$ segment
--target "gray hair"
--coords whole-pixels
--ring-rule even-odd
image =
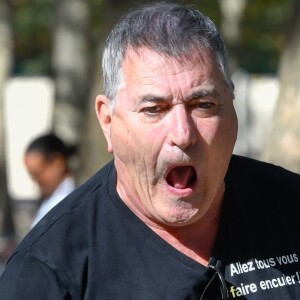
[[[215,55],[216,59],[225,81],[233,93],[234,86],[230,78],[225,49],[222,39],[214,23],[206,16],[197,10],[183,5],[163,2],[159,2],[154,4],[141,6],[122,17],[107,38],[104,50],[102,63],[103,75],[103,82],[104,94],[111,100],[111,106],[113,106],[118,89],[122,81],[122,64],[126,54],[126,51],[130,48],[134,50],[144,47],[166,56],[178,58],[188,54],[193,50],[198,49],[210,49]]]

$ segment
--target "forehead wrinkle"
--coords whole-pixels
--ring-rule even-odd
[[[139,89],[140,93],[139,102],[147,102],[168,101],[186,99],[190,98],[195,99],[197,96],[204,97],[206,92],[193,92],[193,90],[202,89],[206,89],[208,84],[207,80],[212,76],[212,66],[206,61],[201,68],[202,71],[195,68],[195,64],[199,60],[204,62],[204,57],[210,59],[209,52],[204,56],[204,52],[199,58],[199,52],[195,63],[191,57],[180,60],[173,57],[168,57],[160,56],[156,53],[154,53],[155,58],[158,55],[160,59],[150,66],[152,68],[152,72],[147,72],[147,68],[140,68],[139,78],[135,78],[134,71],[130,76],[135,83],[140,82],[141,86],[147,87],[148,92],[143,93],[143,88]],[[135,63],[135,55],[145,63],[149,58],[144,51],[134,51],[129,54],[128,51],[126,56],[127,64],[126,62],[127,67]],[[125,71],[125,83],[126,81],[127,73]],[[147,50],[150,54],[154,52]],[[195,59],[195,52],[193,56]],[[152,59],[150,55],[150,60]]]
[[[179,80],[178,77],[181,73],[185,73],[185,71],[179,73],[165,74],[162,76],[166,78],[164,80],[163,78],[163,83],[158,85],[154,82],[151,82],[144,84],[149,86],[153,86],[153,91],[144,95],[141,95],[140,100],[141,98],[141,103],[148,102],[170,101],[173,99],[179,98],[183,98],[182,87],[182,85]],[[148,77],[143,78],[146,79],[150,79],[150,80],[157,77],[160,81],[161,82],[162,82],[161,75],[156,75],[158,76]],[[167,88],[164,87],[167,86]]]
[[[207,62],[211,61],[209,53],[202,52],[196,52],[188,55],[184,55],[179,57],[166,56],[146,48],[142,47],[137,49],[132,49],[131,51],[127,51],[123,64],[126,60],[129,64],[134,64],[137,55],[139,60],[143,61],[144,63],[148,64],[147,61],[151,62],[153,57],[155,62],[152,66],[154,71],[160,70],[160,74],[156,74],[152,76],[146,75],[143,79],[151,78],[155,78],[161,76],[176,76],[188,72],[193,72],[194,70],[195,62],[199,63],[200,62],[207,66]],[[171,70],[165,71],[162,66],[164,65],[166,69],[171,65],[174,67],[172,73],[169,73]],[[183,66],[186,70],[181,70]],[[178,69],[182,71],[178,72]]]
[[[194,88],[197,89],[193,91],[194,87],[190,87],[189,90],[186,96],[183,96],[183,93],[181,93],[181,98],[177,96],[180,93],[173,93],[175,92],[168,93],[165,95],[153,92],[154,93],[149,93],[141,96],[140,98],[140,102],[143,103],[149,102],[156,103],[163,101],[167,101],[170,102],[173,100],[177,100],[181,99],[187,101],[204,98],[207,97],[220,98],[219,92],[213,87],[215,86],[207,85],[199,85],[199,84]],[[190,91],[192,92],[190,94],[189,91]],[[182,90],[180,87],[180,91]]]
[[[217,92],[215,88],[210,85],[210,83],[208,87],[206,82],[207,80],[203,74],[199,74],[188,76],[187,73],[193,73],[196,71],[192,69],[193,70],[183,70],[182,72],[174,74],[172,77],[168,77],[168,84],[170,88],[171,94],[176,99],[187,99],[187,100],[205,97],[206,96],[216,96]],[[183,78],[178,77],[183,73]]]
[[[168,85],[170,89],[170,94],[171,94],[173,99],[178,99],[183,97],[182,85],[180,80],[179,77],[183,72],[179,73],[181,74],[177,73],[176,73],[172,75],[167,77],[168,81]]]

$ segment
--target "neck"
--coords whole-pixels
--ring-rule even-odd
[[[214,202],[204,216],[199,220],[192,224],[180,227],[162,226],[149,226],[151,229],[167,242],[179,251],[203,265],[207,266],[212,253],[213,248],[218,230],[219,226],[223,196],[219,200]]]

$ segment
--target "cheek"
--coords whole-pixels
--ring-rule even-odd
[[[215,144],[219,144],[223,145],[220,150],[226,148],[224,146],[228,145],[227,149],[232,146],[235,142],[237,133],[237,121],[235,113],[231,113],[233,114],[225,118],[221,117],[217,117],[198,121],[197,126],[201,139],[205,142],[206,145],[210,146]]]
[[[53,181],[54,182],[56,178],[55,179],[52,173],[48,174],[43,175],[45,176],[41,176],[40,181],[40,185],[45,188],[49,188],[48,187],[53,185]]]
[[[111,125],[111,131],[110,135],[114,156],[125,157],[129,160],[143,159],[152,155],[154,155],[158,150],[160,144],[161,146],[160,138],[162,134],[162,128],[156,127],[149,128],[149,125],[145,124],[139,120],[137,113],[131,113],[125,118],[115,118]]]
[[[196,125],[199,136],[202,141],[205,145],[210,146],[214,144],[217,139],[221,136],[222,136],[221,133],[222,129],[221,124],[222,123],[219,118],[209,118],[207,119],[203,119],[197,120]]]
[[[233,148],[237,138],[237,131],[238,127],[237,116],[235,112],[235,110],[232,110],[230,115],[229,115],[227,119],[223,120],[221,124],[222,129],[221,130],[223,137],[223,141],[225,145],[229,145]]]
[[[47,180],[43,179],[45,178],[40,178],[38,182],[37,180],[38,185],[40,188],[42,192],[44,192],[48,190],[49,185],[51,185],[51,181]]]
[[[110,137],[113,150],[113,151],[115,155],[120,152],[124,152],[128,149],[129,150],[133,147],[133,143],[132,142],[135,129],[131,124],[129,117],[127,121],[125,117],[119,117],[116,113],[112,120],[110,128]]]
[[[112,148],[115,159],[120,162],[128,168],[133,170],[139,168],[139,166],[143,160],[145,143],[143,133],[139,131],[138,125],[131,124],[130,121],[125,124],[125,123],[112,124],[111,129],[111,136],[110,134]]]

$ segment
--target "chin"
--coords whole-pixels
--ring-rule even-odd
[[[164,225],[171,228],[171,227],[174,228],[182,228],[193,224],[196,223],[197,220],[191,219],[184,219],[186,220],[181,220],[170,222],[165,222]]]
[[[168,214],[164,219],[163,217],[163,223],[168,226],[177,227],[186,226],[194,223],[199,220],[200,217],[198,215],[198,209],[192,209],[190,210],[184,211],[179,213],[173,214],[172,215]]]

